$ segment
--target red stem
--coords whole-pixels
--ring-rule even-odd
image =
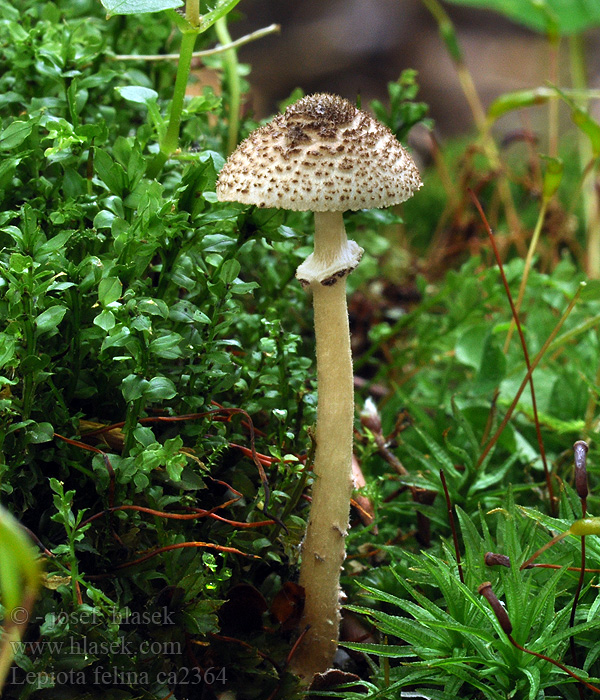
[[[556,501],[552,484],[550,471],[548,467],[544,445],[539,422],[535,392],[529,355],[526,343],[516,308],[514,304],[501,259],[496,244],[493,233],[481,205],[472,190],[468,191],[481,217],[489,237],[507,296],[519,336],[527,368],[530,374],[529,381],[536,434],[542,460],[550,503],[551,514],[555,516],[556,506]]]

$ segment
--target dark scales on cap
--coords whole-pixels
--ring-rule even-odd
[[[219,175],[217,193],[220,201],[237,201],[262,207],[274,207],[295,210],[338,211],[385,207],[402,202],[413,194],[422,184],[414,162],[389,129],[341,97],[327,94],[315,94],[303,98],[267,124],[253,132],[230,157]]]

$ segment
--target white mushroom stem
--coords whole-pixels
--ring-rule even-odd
[[[309,284],[313,293],[318,389],[315,462],[310,515],[302,550],[300,584],[305,588],[306,596],[302,627],[311,626],[293,660],[294,671],[309,682],[315,673],[323,672],[331,666],[338,642],[340,615],[340,572],[345,556],[345,538],[347,533],[352,487],[352,453],[354,410],[353,375],[346,293],[346,276],[359,262],[362,250],[355,242],[347,240],[341,212],[315,213],[315,252],[298,268],[297,277],[305,284]]]
[[[310,284],[314,288],[316,284],[327,286],[333,284],[335,279],[344,277],[356,267],[360,261],[363,251],[355,242],[347,239],[342,212],[314,212],[315,221],[314,252],[297,268],[296,275],[303,285]]]

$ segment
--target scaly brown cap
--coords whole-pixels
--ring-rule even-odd
[[[411,157],[388,128],[341,97],[328,94],[314,94],[304,98],[289,107],[269,123],[252,132],[231,155],[220,173],[217,185],[217,194],[220,201],[236,201],[261,207],[273,207],[293,210],[338,211],[385,207],[402,202],[412,196],[422,185],[418,171]]]

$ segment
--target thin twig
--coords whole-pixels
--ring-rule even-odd
[[[546,661],[552,664],[566,673],[571,677],[595,693],[600,694],[600,689],[582,678],[558,661],[546,655],[527,649],[513,639],[512,632],[512,625],[507,612],[503,605],[499,602],[492,589],[490,582],[485,582],[479,586],[478,592],[487,599],[499,623],[511,644],[521,651]]]
[[[107,453],[100,449],[77,440],[70,439],[57,433],[53,433],[53,437],[60,439],[66,443],[97,454],[101,455],[102,458],[109,476],[108,500],[110,509],[114,506],[115,486],[115,473]]]
[[[175,513],[159,511],[150,508],[134,505],[123,505],[108,509],[97,513],[79,524],[78,529],[109,513],[120,511],[131,510],[167,519],[189,520],[198,519],[202,517],[208,517],[222,521],[240,528],[251,528],[274,524],[273,520],[260,521],[254,522],[243,522],[231,520],[218,515],[214,511],[224,508],[240,500],[236,498],[214,507],[212,510],[197,509],[192,513]]]
[[[515,641],[513,637],[509,634],[507,636],[511,644],[521,651],[546,661],[557,667],[590,690],[595,693],[600,694],[600,688],[593,685],[576,674],[564,665],[556,660],[543,654],[527,649]]]
[[[261,559],[258,555],[247,553],[233,547],[223,546],[208,542],[188,541],[157,548],[134,560],[125,562],[116,566],[109,572],[100,574],[88,575],[85,577],[91,580],[97,580],[112,576],[114,571],[120,570],[140,564],[160,554],[178,549],[187,548],[206,548],[213,549],[219,552],[226,552],[240,555],[246,557],[256,559]]]
[[[570,530],[558,534],[540,548],[526,561],[520,566],[520,571],[531,567],[535,559],[541,554],[552,546],[560,541],[570,534]]]
[[[262,434],[254,425],[248,413],[242,409],[233,407],[226,408],[213,401],[219,408],[197,413],[174,416],[159,416],[142,418],[137,421],[141,424],[193,420],[212,416],[216,417],[220,414],[227,414],[227,420],[234,415],[241,415],[247,420],[242,420],[242,424],[249,430],[250,436],[251,454],[258,471],[265,495],[264,499],[263,512],[267,517],[271,518],[287,532],[287,527],[277,517],[272,515],[268,510],[270,498],[270,489],[268,481],[263,465],[257,455],[255,444],[255,434]],[[96,436],[124,426],[123,420],[86,433],[84,437]],[[96,447],[91,451],[97,451]]]
[[[218,45],[210,49],[198,51],[192,53],[192,58],[201,58],[218,54],[229,50],[238,48],[246,44],[268,35],[280,32],[280,25],[275,24],[270,25],[243,36],[227,44],[222,45]],[[111,60],[126,61],[132,60],[147,61],[179,60],[179,53],[173,54],[145,55],[130,54],[126,55],[114,55]]]

